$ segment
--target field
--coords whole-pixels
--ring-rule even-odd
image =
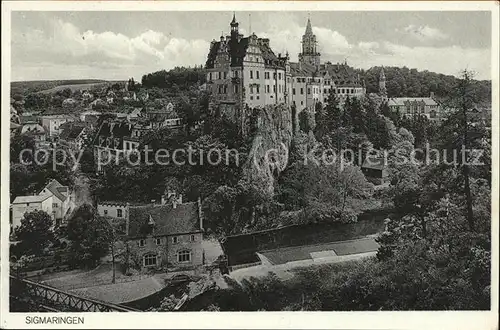
[[[68,88],[73,92],[80,90],[80,91],[89,90],[93,88],[94,87],[100,87],[109,84],[108,82],[101,82],[97,83],[76,84],[65,85],[61,85],[48,89],[40,91],[39,92],[39,93],[46,94],[57,93],[55,92],[61,91]]]
[[[110,84],[121,81],[111,81],[92,79],[80,79],[76,80],[51,80],[29,81],[23,81],[11,82],[12,94],[21,93],[20,94],[41,92],[45,94],[48,93],[53,93],[66,88],[70,88],[72,91],[79,90],[88,90],[94,86],[98,86],[108,84]]]

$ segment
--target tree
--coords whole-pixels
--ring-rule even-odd
[[[43,254],[46,247],[53,241],[54,237],[53,230],[52,232],[53,221],[50,215],[45,212],[46,211],[34,211],[24,214],[24,216],[21,220],[21,226],[15,229],[15,235],[21,242],[20,252],[24,255],[33,255],[38,256]]]
[[[77,265],[83,267],[95,267],[101,258],[105,256],[109,252],[110,246],[110,242],[114,242],[112,228],[106,219],[95,214],[95,209],[89,204],[84,204],[75,210],[68,222],[67,229],[67,238],[71,241],[69,251],[71,256],[71,260]]]
[[[472,73],[466,70],[464,70],[458,86],[460,101],[459,100],[461,115],[461,120],[462,150],[470,150],[469,137],[469,129],[468,112],[472,109],[474,102],[474,96],[471,89],[471,83]],[[464,189],[466,198],[467,220],[469,224],[470,230],[474,231],[475,227],[472,203],[472,198],[470,184],[470,171],[468,161],[462,164],[465,185]]]

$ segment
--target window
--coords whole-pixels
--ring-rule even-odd
[[[303,105],[303,101],[301,101],[301,105]]]
[[[294,87],[292,90],[292,94],[295,95],[296,93],[296,91]]]
[[[259,71],[256,71],[256,79],[259,79]]]
[[[257,85],[256,88],[257,89],[256,92],[258,95],[260,92],[260,85]]]
[[[117,209],[117,217],[122,217],[123,215],[122,209]]]
[[[177,253],[177,256],[178,262],[190,262],[191,260],[191,251],[187,250],[182,250]]]
[[[236,77],[237,79],[238,75],[238,71],[234,71],[234,77]]]
[[[238,85],[235,85],[234,88],[234,93],[238,93]]]
[[[278,74],[278,79],[281,80],[281,76],[282,76],[281,72],[279,73]]]
[[[276,80],[276,73],[273,73],[273,79]]]
[[[221,79],[221,72],[218,72],[218,79]]]
[[[276,85],[274,85],[273,88],[273,92],[276,93]]]
[[[104,210],[104,215],[108,215],[108,210]]]
[[[140,247],[144,247],[146,242],[145,239],[140,239],[139,244]]]
[[[53,208],[57,208],[58,206],[58,204],[57,203],[53,203],[52,206]]]
[[[253,72],[254,71],[250,70],[250,79],[253,79]]]
[[[144,256],[144,266],[156,266],[157,264],[157,256],[153,254],[148,254]]]
[[[253,100],[253,96],[250,96],[250,100]]]
[[[212,72],[210,72],[209,75],[209,81],[213,80],[212,79]]]
[[[300,90],[300,94],[303,95],[304,93],[304,91],[302,87]]]
[[[193,242],[195,241],[195,235],[193,234],[191,235],[190,236],[190,241]]]
[[[178,237],[174,236],[172,239],[174,244],[178,243]]]
[[[266,85],[266,93],[270,93],[270,89],[269,85]]]
[[[253,86],[250,86],[250,94],[253,94]]]
[[[161,243],[161,238],[156,238],[155,243],[156,241],[156,245],[160,245]]]
[[[27,203],[26,205],[28,208],[29,204],[29,203]]]
[[[270,76],[269,72],[265,72],[265,79],[269,79],[270,77]]]

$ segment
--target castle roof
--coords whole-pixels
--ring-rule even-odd
[[[128,238],[142,238],[148,235],[159,236],[194,233],[201,231],[199,214],[198,209],[198,205],[195,201],[187,203],[177,204],[175,209],[172,204],[154,205],[131,206],[129,210],[129,227]],[[152,218],[154,225],[152,230],[150,224]]]
[[[354,87],[358,87],[362,86],[361,82],[355,69],[351,67],[346,64],[333,64],[329,62],[321,65],[319,72],[324,76],[328,73],[330,79],[334,82],[336,86]]]
[[[254,35],[249,37],[239,38],[232,38],[226,41],[213,41],[209,52],[206,64],[206,68],[210,69],[214,67],[216,57],[222,46],[226,47],[230,58],[231,66],[234,67],[242,66],[243,60],[247,54],[248,46],[254,43],[260,50],[262,56],[266,67],[280,67],[284,68],[284,64],[273,52],[269,45],[269,39],[261,39]]]
[[[312,65],[305,63],[299,64],[301,63],[292,63],[291,61],[290,65],[290,69],[292,76],[305,76],[309,77],[313,75],[317,71],[316,68]]]

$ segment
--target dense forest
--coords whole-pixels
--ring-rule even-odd
[[[386,79],[386,86],[389,97],[424,97],[429,96],[431,92],[435,93],[436,97],[445,98],[452,94],[453,90],[457,84],[459,79],[455,76],[426,71],[419,71],[416,69],[410,69],[406,67],[384,67]],[[364,77],[367,90],[367,93],[377,93],[379,88],[379,75],[382,67],[373,67],[367,70],[358,70],[361,77]],[[472,91],[484,102],[491,102],[491,81],[485,80],[479,81],[474,79],[471,86]]]
[[[177,67],[168,71],[163,70],[147,74],[142,77],[142,85],[147,88],[157,87],[178,90],[186,90],[193,86],[203,84],[205,81],[205,72],[202,66],[198,67],[196,66],[192,68]]]

